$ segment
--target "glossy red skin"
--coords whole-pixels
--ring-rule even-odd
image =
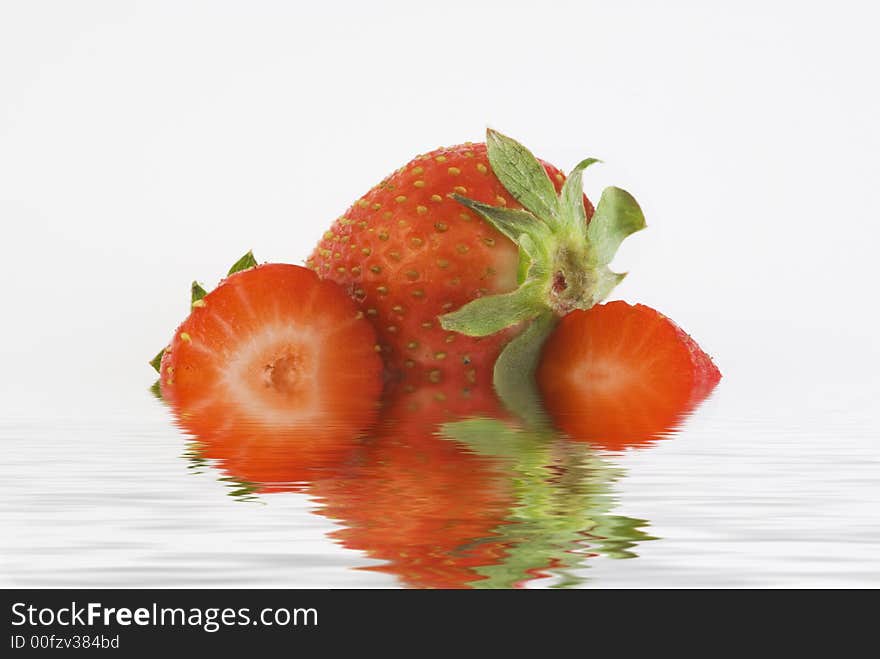
[[[653,442],[677,427],[685,416],[714,389],[722,376],[709,356],[673,321],[647,306],[616,301],[594,307],[587,311],[575,311],[563,318],[545,344],[536,376],[546,407],[557,426],[573,439],[584,441],[609,450],[620,450]]]
[[[484,144],[465,144],[436,150],[411,161],[364,195],[327,232],[307,263],[322,277],[338,282],[355,299],[375,326],[389,377],[403,390],[427,390],[439,394],[443,404],[454,398],[468,397],[474,389],[491,383],[494,363],[505,344],[520,330],[515,327],[481,339],[442,330],[437,316],[459,308],[476,297],[512,291],[517,285],[518,251],[515,245],[486,222],[448,196],[455,192],[484,203],[520,208],[491,171]],[[545,163],[550,178],[559,189],[565,178],[559,170]],[[584,198],[588,217],[592,215],[592,205]]]
[[[203,456],[221,460],[229,474],[251,483],[279,483],[310,479],[313,471],[329,468],[347,455],[355,438],[375,421],[381,387],[382,362],[375,349],[375,332],[349,298],[334,283],[318,279],[311,270],[293,265],[269,264],[231,275],[203,299],[176,331],[161,361],[161,392],[177,417],[179,425],[201,442]]]

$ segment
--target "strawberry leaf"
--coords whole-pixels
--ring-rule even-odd
[[[531,377],[542,344],[557,318],[577,309],[588,309],[603,300],[626,275],[612,272],[608,267],[623,238],[645,227],[644,215],[633,197],[620,188],[610,187],[604,191],[594,215],[588,223],[583,198],[582,179],[584,170],[600,160],[593,158],[582,160],[572,171],[558,195],[542,164],[521,144],[493,130],[487,132],[487,150],[494,173],[512,196],[524,206],[525,210],[496,207],[457,195],[450,195],[454,200],[478,214],[499,231],[517,244],[519,250],[518,289],[513,292],[476,299],[457,310],[439,317],[445,329],[473,336],[485,336],[525,321],[538,319],[507,346],[496,364],[495,383],[499,391],[510,389],[511,408],[518,409],[529,408],[529,392],[512,391],[517,382]]]
[[[448,331],[455,331],[471,336],[486,336],[497,332],[510,326],[535,317],[541,310],[540,300],[541,290],[540,282],[531,279],[511,293],[489,296],[475,299],[457,310],[440,317],[441,326]]]
[[[620,284],[627,275],[627,273],[616,273],[605,267],[597,270],[597,280],[595,285],[594,294],[597,303],[605,299],[616,286]]]
[[[524,234],[534,236],[539,235],[543,238],[550,238],[550,229],[546,224],[531,213],[525,211],[493,206],[469,199],[453,193],[452,198],[480,215],[493,226],[515,243],[519,243],[520,236]]]
[[[528,210],[552,227],[559,221],[559,201],[553,184],[544,168],[534,155],[520,143],[492,129],[488,129],[486,138],[488,158],[493,171],[507,191]]]
[[[547,242],[541,240],[537,240],[527,233],[519,237],[519,246],[522,254],[526,256],[526,265],[525,274],[532,277],[537,276],[545,270],[546,266],[550,259],[546,251]]]
[[[582,179],[584,170],[591,165],[601,161],[595,158],[589,158],[582,161],[572,170],[564,184],[560,195],[562,220],[572,231],[585,232],[587,221],[583,200],[583,188]]]
[[[161,372],[161,362],[166,349],[164,348],[148,363],[156,370],[157,374]]]
[[[193,281],[191,285],[191,304],[197,302],[202,299],[207,295],[207,290],[202,287],[197,281]]]
[[[496,361],[494,368],[493,382],[498,395],[507,408],[535,427],[546,425],[546,417],[535,380],[531,375],[537,367],[544,342],[556,325],[559,319],[548,311],[535,318],[523,332],[508,343]]]
[[[158,378],[151,386],[149,389],[150,393],[158,400],[164,402],[161,391],[161,384]]]
[[[252,251],[249,251],[233,264],[227,275],[231,275],[241,271],[249,269],[257,266],[257,262],[254,257]]]
[[[536,276],[541,272],[541,265],[549,261],[550,258],[544,247],[553,240],[553,232],[547,224],[528,211],[493,206],[472,200],[457,194],[452,194],[451,198],[482,216],[487,222],[515,243],[520,247],[520,263],[518,269],[518,281],[521,285],[529,276]]]
[[[591,245],[597,265],[602,266],[610,263],[621,243],[626,237],[646,227],[645,218],[637,202],[628,192],[616,187],[608,187],[603,192],[595,212],[587,228],[587,238]]]

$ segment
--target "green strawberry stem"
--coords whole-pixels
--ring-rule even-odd
[[[494,368],[494,385],[499,397],[506,407],[533,427],[543,428],[549,426],[535,379],[531,377],[523,377],[533,373],[537,367],[542,347],[545,340],[557,325],[558,319],[553,313],[544,312],[532,321],[526,329],[509,343],[496,361]]]
[[[487,133],[488,158],[495,174],[507,190],[525,208],[521,210],[493,206],[452,194],[455,200],[480,215],[519,247],[521,263],[519,288],[509,293],[477,298],[457,310],[439,317],[444,329],[472,336],[486,336],[516,324],[538,319],[539,328],[528,334],[528,338],[508,344],[496,368],[496,387],[506,387],[505,378],[512,373],[507,365],[536,366],[535,356],[554,325],[547,317],[559,318],[576,309],[587,309],[604,300],[626,274],[610,271],[609,265],[623,239],[646,226],[641,209],[632,196],[621,188],[609,187],[604,190],[592,219],[588,223],[583,202],[582,177],[584,169],[599,161],[593,158],[583,160],[572,171],[558,195],[544,168],[530,151],[514,140],[490,129]],[[528,373],[520,370],[518,380]]]

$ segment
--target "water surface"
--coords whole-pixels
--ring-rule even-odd
[[[848,409],[832,398],[808,411],[787,404],[784,397],[727,377],[681,427],[652,443],[621,452],[606,451],[503,418],[471,419],[388,431],[354,442],[347,457],[334,467],[319,467],[298,480],[258,482],[260,469],[271,467],[274,457],[214,454],[214,458],[176,426],[168,409],[142,389],[133,399],[139,407],[98,418],[81,415],[1,420],[0,435],[5,450],[0,505],[3,586],[538,587],[877,586],[880,582],[880,543],[877,436],[873,408]]]

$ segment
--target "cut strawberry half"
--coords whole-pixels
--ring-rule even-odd
[[[646,444],[676,427],[687,413],[710,393],[722,376],[718,369],[692,338],[667,317],[644,305],[632,305],[618,301],[594,307],[586,311],[575,311],[563,318],[544,346],[536,374],[546,407],[557,426],[574,439],[587,441],[611,450]]]
[[[346,294],[334,283],[320,280],[308,269],[283,263],[252,267],[230,275],[211,294],[194,285],[192,313],[177,330],[160,363],[161,394],[178,416],[180,424],[206,446],[205,455],[236,463],[243,472],[235,475],[249,481],[298,480],[302,470],[323,465],[349,448],[353,439],[374,421],[381,387],[381,359],[377,353],[374,330]]]

